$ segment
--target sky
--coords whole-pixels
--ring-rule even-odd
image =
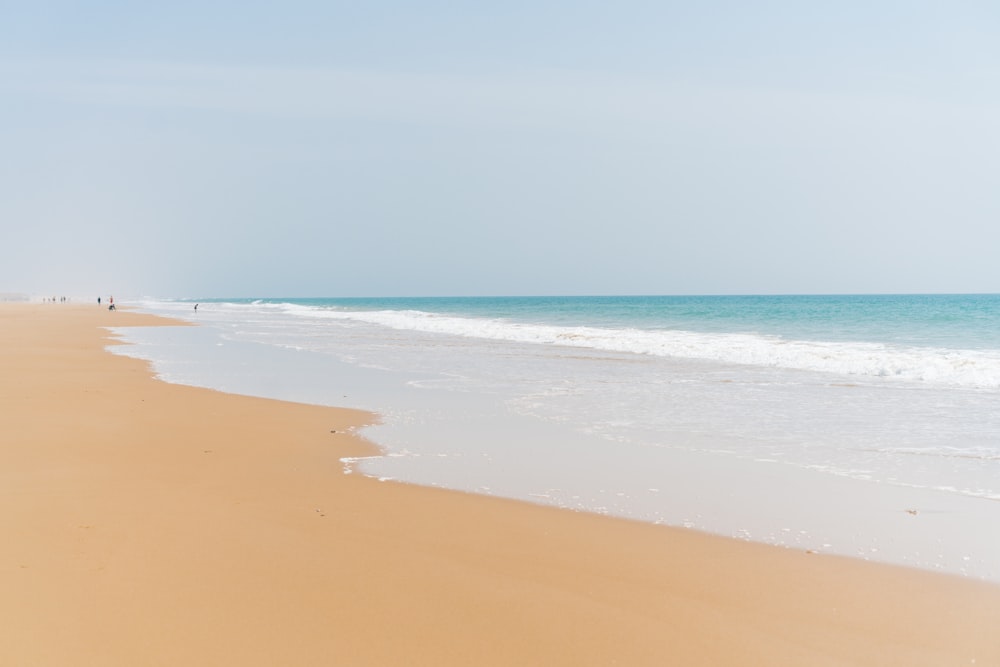
[[[183,297],[1000,292],[1000,4],[993,2],[852,1],[560,2],[225,1],[152,3],[0,0],[0,293]]]

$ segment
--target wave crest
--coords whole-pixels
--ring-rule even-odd
[[[362,322],[400,330],[492,340],[593,349],[603,351],[823,372],[845,375],[904,380],[971,388],[1000,389],[1000,353],[993,350],[965,350],[923,347],[899,347],[876,343],[793,340],[749,333],[707,333],[678,330],[565,326],[516,322],[502,319],[462,317],[409,310],[353,311],[285,304],[286,312],[304,317]]]

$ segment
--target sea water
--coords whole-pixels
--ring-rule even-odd
[[[141,309],[197,322],[199,327],[118,330],[133,345],[115,350],[150,360],[161,379],[239,393],[372,410],[381,422],[362,433],[382,447],[385,455],[345,463],[344,472],[490,494],[724,534],[814,551],[844,554],[1000,580],[1000,305],[1000,295],[906,296],[795,296],[302,299],[210,299],[141,301]]]

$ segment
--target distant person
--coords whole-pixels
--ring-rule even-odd
[[[113,296],[109,296],[109,310],[113,311],[116,310],[116,309]]]
[[[97,299],[98,304],[100,307],[102,301],[100,295]]]
[[[194,306],[194,310],[197,311],[198,307],[199,304],[195,304]]]

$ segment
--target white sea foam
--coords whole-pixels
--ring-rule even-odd
[[[993,350],[962,350],[925,347],[906,347],[864,342],[838,342],[791,340],[773,336],[744,333],[707,333],[687,331],[625,328],[615,329],[581,326],[574,327],[516,322],[502,319],[460,317],[410,310],[352,311],[287,304],[281,306],[286,312],[300,317],[362,322],[400,330],[492,340],[593,349],[602,351],[721,362],[725,363],[822,372],[865,378],[879,378],[921,382],[948,386],[988,389],[1000,388],[1000,353]]]

